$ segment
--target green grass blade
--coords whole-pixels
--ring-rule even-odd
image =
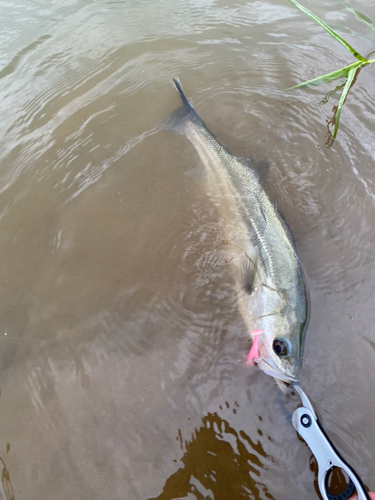
[[[355,9],[353,9],[353,11],[355,15],[358,19],[362,21],[366,24],[373,30],[375,30],[375,26],[374,23],[371,18],[370,18],[365,14],[359,10]]]
[[[336,138],[339,122],[340,120],[341,110],[344,103],[347,95],[352,84],[357,70],[357,68],[354,68],[349,71],[348,78],[340,98],[336,115],[335,129],[334,130],[333,138]]]
[[[323,21],[317,16],[311,12],[311,11],[304,7],[295,0],[289,0],[290,2],[303,12],[313,19],[333,37],[340,43],[349,51],[359,60],[366,63],[366,59],[362,56],[343,38],[337,33],[333,30]]]
[[[365,63],[361,61],[357,61],[345,67],[327,74],[320,76],[308,81],[299,84],[295,86],[291,87],[285,90],[290,90],[303,87],[309,85],[318,85],[329,82],[335,79],[342,77],[347,76],[351,70],[368,63]]]
[[[340,0],[340,2],[347,10],[351,12],[360,20],[366,24],[374,31],[375,31],[375,25],[373,21],[366,14],[359,10],[351,8],[349,5],[344,2],[345,1]]]

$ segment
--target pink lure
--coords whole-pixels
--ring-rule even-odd
[[[251,332],[251,336],[254,338],[252,346],[248,355],[246,359],[246,363],[249,364],[256,364],[255,360],[259,358],[258,337],[264,331],[256,329]]]

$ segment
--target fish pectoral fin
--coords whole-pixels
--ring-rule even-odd
[[[236,157],[239,162],[253,170],[257,175],[261,184],[265,187],[270,166],[270,163],[266,160],[260,161],[256,161],[250,158],[246,157]]]
[[[238,265],[238,272],[239,282],[242,289],[246,294],[250,295],[254,290],[254,284],[255,280],[258,270],[258,248],[254,247],[253,249],[249,250],[242,254],[239,260]]]
[[[205,170],[203,165],[199,164],[197,164],[197,165],[189,170],[184,172],[184,175],[195,181],[201,181],[205,180],[206,176],[206,170]]]

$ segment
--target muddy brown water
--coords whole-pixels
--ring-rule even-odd
[[[357,469],[367,485],[375,490],[375,304],[375,66],[362,71],[343,108],[339,135],[330,148],[330,125],[337,96],[322,104],[325,95],[334,85],[283,93],[282,89],[352,62],[350,54],[285,0],[226,3],[222,0],[108,1],[0,0],[0,462],[2,500],[92,499],[316,499],[312,456],[288,422],[282,405],[293,406],[293,397],[285,401],[271,378],[244,363],[249,338],[237,310],[231,275],[215,251],[214,242],[220,220],[202,188],[197,170],[198,158],[189,142],[163,130],[160,124],[180,103],[170,79],[177,75],[200,115],[234,155],[270,160],[269,191],[291,226],[305,271],[310,298],[311,319],[307,334],[302,385],[316,404],[325,428],[346,459]],[[375,33],[334,0],[304,3],[342,33],[364,55],[375,48]],[[375,19],[375,3],[368,0],[350,4]]]

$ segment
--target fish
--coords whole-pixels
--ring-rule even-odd
[[[283,216],[266,192],[264,173],[267,167],[265,163],[233,156],[207,127],[186,96],[178,79],[174,78],[174,83],[182,101],[182,106],[174,111],[163,124],[166,129],[186,137],[193,145],[204,168],[204,185],[207,193],[214,201],[222,221],[220,237],[228,256],[232,272],[239,310],[246,328],[253,340],[253,345],[248,357],[248,363],[253,362],[264,372],[274,378],[281,389],[285,392],[288,386],[299,383],[302,363],[307,319],[307,298],[303,272],[292,233]]]

